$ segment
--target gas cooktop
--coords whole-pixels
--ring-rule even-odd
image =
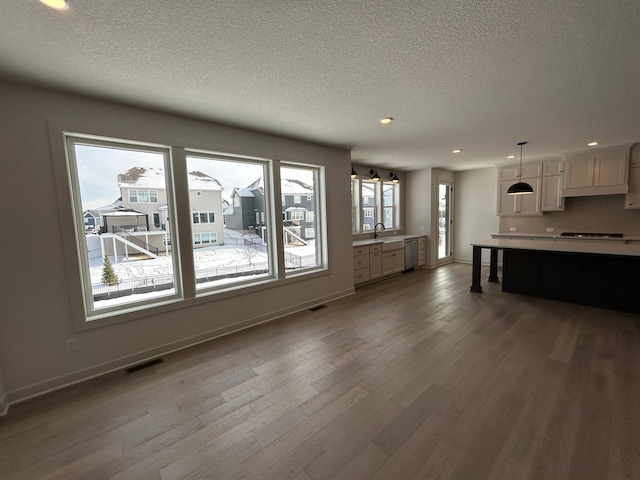
[[[604,233],[582,232],[563,232],[560,236],[567,237],[593,238],[623,238],[623,233]]]

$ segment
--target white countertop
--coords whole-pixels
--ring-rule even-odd
[[[603,241],[584,241],[584,239],[569,240],[564,237],[562,241],[551,241],[543,239],[538,240],[526,239],[516,239],[494,238],[473,243],[470,245],[486,248],[511,249],[544,251],[574,253],[588,253],[610,255],[640,256],[640,243],[626,243]]]
[[[611,238],[593,237],[579,237],[561,236],[560,234],[550,233],[530,233],[508,232],[491,234],[492,238],[502,238],[525,239],[543,239],[550,240],[573,241],[591,241],[614,242],[623,243],[640,241],[640,237],[634,236],[625,236],[621,238],[609,237]]]
[[[361,246],[377,244],[382,243],[389,241],[400,240],[404,240],[423,237],[427,235],[415,234],[413,235],[395,235],[386,237],[382,236],[375,238],[353,241],[352,244],[354,247]]]

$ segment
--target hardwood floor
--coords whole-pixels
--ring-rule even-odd
[[[0,479],[298,479],[509,479],[640,479],[640,317],[500,292],[500,285],[484,283],[485,294],[470,293],[471,266],[454,264],[434,270],[421,270],[359,289],[352,297],[163,357],[164,362],[129,374],[113,374],[13,406],[0,423]]]

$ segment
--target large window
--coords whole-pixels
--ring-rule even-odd
[[[202,193],[200,197],[190,196],[194,235],[194,260],[197,292],[208,292],[231,285],[245,284],[259,278],[268,278],[274,273],[269,237],[270,231],[269,226],[264,220],[270,216],[264,214],[269,205],[270,192],[264,186],[270,163],[266,161],[224,157],[220,155],[188,152],[186,157],[190,188],[197,186]],[[235,194],[233,211],[226,212],[224,225],[214,220],[223,215],[223,201]]]
[[[146,145],[128,145],[121,143],[78,137],[67,137],[68,165],[72,183],[73,201],[76,218],[80,212],[90,209],[99,213],[102,226],[97,235],[87,233],[77,227],[76,236],[84,290],[85,306],[88,318],[104,315],[138,304],[178,297],[182,292],[176,279],[175,257],[171,256],[166,245],[169,232],[175,228],[170,221],[161,229],[156,227],[156,221],[160,216],[159,200],[163,202],[166,218],[173,218],[172,207],[166,200],[170,194],[170,149]],[[138,186],[153,186],[153,190],[135,188]]]
[[[397,194],[399,184],[395,183],[386,182],[382,184],[383,216],[382,222],[384,225],[385,229],[396,229],[396,213],[398,201]]]
[[[317,222],[319,206],[322,202],[322,190],[319,185],[321,174],[320,169],[316,167],[297,165],[282,165],[280,171],[282,197],[286,200],[282,206],[283,230],[283,240],[285,259],[285,268],[287,272],[292,273],[307,269],[321,266],[323,262],[322,257],[321,242],[318,238],[318,226]]]
[[[192,151],[181,147],[161,146],[65,133],[68,181],[76,227],[77,249],[86,320],[94,321],[124,313],[128,314],[159,305],[224,291],[228,293],[242,288],[285,279],[288,275],[308,273],[326,268],[322,207],[324,203],[323,170],[319,166],[283,163],[279,161]],[[87,210],[95,213],[97,229],[86,229],[84,214]],[[279,181],[284,204],[274,197],[271,185]],[[282,235],[277,235],[273,225],[276,220],[282,221]]]

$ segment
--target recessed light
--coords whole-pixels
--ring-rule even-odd
[[[513,155],[509,155],[508,157],[507,155],[507,159],[513,159],[517,156]]]
[[[389,124],[393,121],[393,118],[391,117],[385,117],[380,120],[380,123],[384,125]]]
[[[455,154],[463,152],[462,151],[462,149],[461,149],[457,148],[459,149],[455,149],[451,152]]]
[[[53,9],[62,11],[70,9],[69,8],[69,6],[66,0],[40,0],[41,3]]]
[[[587,144],[587,145],[591,147],[596,146],[600,143],[596,141],[593,142],[591,142]]]

